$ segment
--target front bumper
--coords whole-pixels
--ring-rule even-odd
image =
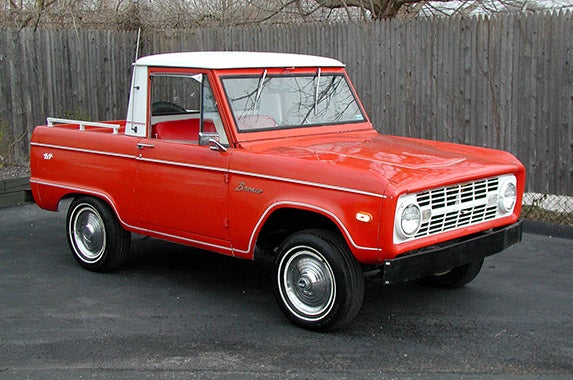
[[[381,267],[384,284],[389,285],[405,282],[437,273],[445,272],[456,267],[470,263],[500,252],[522,240],[522,220],[517,223],[489,232],[479,234],[463,240],[457,239],[410,253],[405,254],[390,260],[385,260],[382,269]]]

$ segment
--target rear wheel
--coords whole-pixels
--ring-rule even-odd
[[[359,264],[354,258],[343,240],[335,234],[325,230],[307,230],[292,235],[286,239],[279,249],[275,269],[275,294],[280,307],[285,316],[294,324],[307,329],[319,331],[326,331],[341,327],[349,323],[358,313],[362,304],[364,293],[364,277]]]
[[[421,279],[422,283],[433,286],[449,288],[457,288],[462,287],[472,281],[479,273],[485,259],[481,259],[472,263],[457,267],[445,273],[425,277]]]
[[[88,197],[75,198],[69,207],[67,217],[67,240],[75,259],[86,269],[101,272],[110,271],[118,268],[125,263],[129,251],[130,241],[130,233],[122,228],[112,209],[104,202],[96,198]]]

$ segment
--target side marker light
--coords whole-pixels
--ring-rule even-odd
[[[371,222],[373,218],[371,214],[364,212],[357,212],[355,216],[358,221],[362,222],[367,223]]]

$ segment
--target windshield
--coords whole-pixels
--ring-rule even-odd
[[[261,75],[257,76],[225,77],[222,80],[226,94],[238,128],[240,132],[280,129],[324,125],[363,122],[365,118],[343,74],[321,74],[320,68],[315,74],[301,75],[267,75],[266,71]]]

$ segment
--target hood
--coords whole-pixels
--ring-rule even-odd
[[[343,169],[367,171],[371,176],[381,178],[391,187],[402,192],[416,191],[421,189],[447,185],[453,183],[518,171],[521,164],[509,153],[491,149],[419,139],[382,135],[374,131],[354,132],[293,138],[256,145],[251,148],[262,153],[285,156],[306,160],[319,161],[344,171]],[[349,177],[341,175],[341,180]]]

